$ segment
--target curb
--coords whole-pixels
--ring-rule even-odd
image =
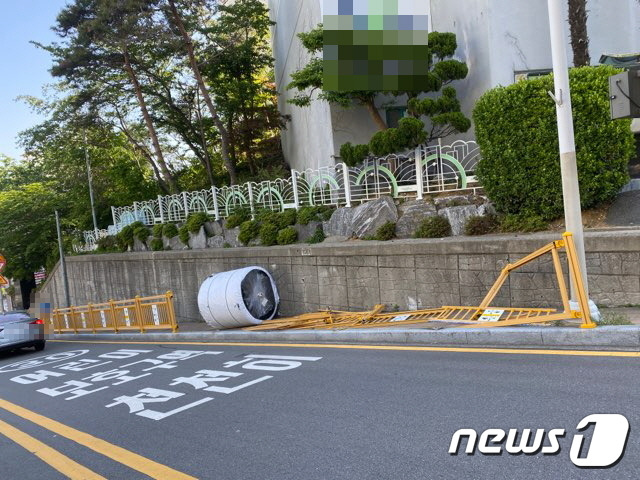
[[[151,342],[260,343],[360,344],[450,347],[480,347],[558,349],[574,349],[640,351],[640,326],[632,326],[613,326],[585,329],[554,327],[510,327],[487,329],[460,329],[456,328],[436,330],[400,329],[298,330],[260,332],[242,331],[211,331],[168,333],[149,333],[79,334],[75,335],[59,334],[53,336],[53,340]]]

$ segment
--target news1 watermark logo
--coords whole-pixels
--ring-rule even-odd
[[[581,468],[609,468],[617,464],[624,456],[630,429],[628,420],[621,414],[592,414],[582,419],[578,424],[572,439],[569,456],[572,463]],[[543,429],[537,429],[533,438],[531,429],[525,429],[520,432],[516,429],[511,429],[507,432],[501,429],[487,429],[479,435],[474,429],[460,429],[453,434],[448,453],[457,456],[462,443],[466,439],[464,451],[467,455],[475,455],[476,450],[483,455],[501,455],[505,453],[512,455],[558,455],[561,451],[561,440],[567,435],[565,429],[553,429],[547,432]],[[585,432],[589,429],[591,433],[590,437],[578,432]]]

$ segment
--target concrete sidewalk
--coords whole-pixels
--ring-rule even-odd
[[[224,342],[255,343],[303,343],[391,345],[454,347],[487,347],[510,348],[616,350],[640,352],[640,326],[636,325],[610,326],[587,329],[559,327],[506,327],[486,329],[472,329],[450,328],[435,330],[408,328],[396,328],[332,330],[293,330],[256,332],[239,330],[216,331],[212,329],[184,331],[177,333],[139,333],[55,335],[53,339],[62,340],[92,341],[163,342],[198,342],[209,343]]]

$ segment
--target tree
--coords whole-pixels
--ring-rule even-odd
[[[589,41],[587,25],[588,13],[586,6],[587,0],[568,0],[569,12],[568,11],[570,30],[571,43],[574,60],[574,66],[578,67],[585,66],[589,66],[591,62],[589,51]]]
[[[468,71],[466,64],[452,58],[457,48],[456,36],[452,33],[433,32],[428,35],[429,55],[424,60],[427,64],[429,73],[425,84],[420,91],[389,92],[381,91],[360,91],[340,92],[323,90],[323,59],[317,56],[323,49],[323,27],[320,25],[311,31],[297,35],[313,58],[301,69],[291,74],[292,81],[286,88],[298,90],[298,94],[289,103],[302,107],[309,106],[314,97],[314,92],[319,91],[318,98],[344,107],[350,107],[355,105],[364,106],[380,131],[375,134],[368,145],[343,145],[340,151],[343,160],[350,164],[357,163],[370,153],[382,155],[412,147],[421,142],[430,142],[454,133],[467,131],[471,125],[470,120],[462,113],[455,89],[449,85],[454,81],[466,78]],[[381,94],[390,94],[396,97],[406,96],[410,118],[402,119],[398,128],[389,129],[380,114],[374,100]],[[426,116],[429,129],[424,133],[425,124],[419,119]],[[425,94],[430,94],[425,98],[421,97]],[[439,97],[434,95],[441,93]]]

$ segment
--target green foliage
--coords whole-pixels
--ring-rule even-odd
[[[414,234],[415,238],[441,238],[449,236],[452,234],[451,227],[449,220],[444,216],[437,215],[426,218]]]
[[[408,149],[409,148],[414,148],[419,144],[427,140],[427,135],[424,130],[425,124],[417,118],[409,117],[400,119],[398,128],[390,128],[377,132],[370,140],[369,147],[372,153],[377,156],[382,156]]]
[[[152,250],[155,251],[162,251],[164,248],[163,240],[160,238],[156,238],[154,237],[151,241],[150,245]]]
[[[127,251],[128,249],[132,249],[134,245],[135,231],[137,227],[136,223],[125,226],[121,230],[116,236],[118,244],[122,251]]]
[[[376,232],[374,239],[380,241],[387,241],[391,240],[395,238],[396,222],[387,222],[379,227]]]
[[[270,223],[263,223],[260,228],[259,236],[261,245],[266,246],[270,246],[278,244],[278,235],[279,229],[277,225]]]
[[[224,242],[223,244],[223,248],[233,248],[231,244],[227,242]]]
[[[121,250],[119,243],[116,236],[111,236],[111,235],[99,239],[97,242],[97,247],[96,253],[109,253],[122,251]]]
[[[316,229],[315,233],[307,240],[307,243],[311,244],[315,244],[322,243],[326,238],[326,236],[321,225],[319,225]]]
[[[161,239],[163,235],[163,232],[164,224],[154,224],[152,228],[152,234],[154,238],[158,238]]]
[[[176,237],[179,233],[178,228],[175,224],[168,223],[163,225],[162,232],[163,237],[172,238]]]
[[[287,245],[296,243],[298,238],[298,233],[296,229],[290,226],[280,230],[277,235],[277,241],[278,245]]]
[[[300,208],[297,213],[297,217],[298,223],[303,225],[307,225],[311,222],[316,221],[328,221],[335,210],[334,208],[329,206],[323,205],[317,206],[305,206]]]
[[[251,220],[251,212],[247,209],[241,208],[237,208],[232,214],[227,217],[225,224],[225,228],[231,229],[239,226],[246,221]]]
[[[297,220],[297,211],[294,209],[286,209],[278,215],[278,226],[282,229],[296,224]]]
[[[189,231],[186,225],[184,225],[178,229],[178,235],[180,240],[183,244],[188,246],[188,243],[190,239],[190,236]]]
[[[253,240],[257,238],[260,234],[260,222],[256,221],[249,220],[242,223],[239,232],[238,239],[243,245],[247,245]]]
[[[477,139],[483,155],[475,172],[486,192],[501,213],[519,214],[526,218],[540,217],[544,220],[553,220],[563,213],[563,204],[555,105],[546,92],[554,90],[552,75],[489,90],[478,101],[473,113]],[[582,209],[591,208],[614,198],[628,180],[628,163],[634,152],[634,140],[629,120],[610,121],[608,77],[620,71],[608,66],[575,68],[570,71],[571,91],[577,151],[577,157]]]
[[[198,233],[200,229],[206,222],[210,221],[210,219],[206,213],[202,212],[191,213],[188,217],[185,224],[189,232],[194,233]]]
[[[510,214],[503,216],[500,222],[500,229],[504,232],[533,232],[546,230],[548,228],[548,224],[541,216],[526,214]]]
[[[352,167],[357,165],[363,162],[369,155],[369,144],[364,144],[352,145],[349,141],[341,146],[339,151],[341,159],[345,164]]]
[[[465,235],[470,236],[475,236],[488,234],[497,232],[500,228],[500,224],[496,215],[490,215],[478,216],[473,216],[468,218],[465,224],[464,231],[465,229]]]
[[[134,236],[140,241],[144,243],[146,242],[150,234],[149,230],[146,226],[142,225],[144,226],[136,226],[134,229]]]

